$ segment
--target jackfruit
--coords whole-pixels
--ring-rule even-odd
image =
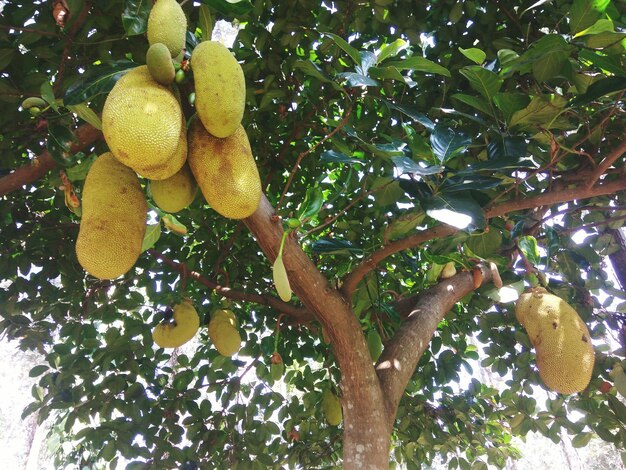
[[[240,126],[232,136],[222,139],[216,138],[208,133],[200,121],[195,120],[190,127],[188,140],[189,148],[188,161],[192,172],[207,202],[219,213],[225,217],[236,219],[241,219],[250,216],[258,207],[261,195],[261,181],[245,130]]]
[[[537,365],[541,379],[548,388],[559,393],[569,394],[579,392],[586,388],[590,381],[595,359],[589,332],[585,324],[574,309],[562,299],[542,288],[535,288],[520,296],[516,306],[516,317],[526,330],[530,340],[536,351]]]
[[[221,43],[213,41],[203,41],[192,51],[191,66],[193,71],[196,97],[195,106],[199,117],[207,131],[215,137],[224,138],[234,134],[241,122],[244,112],[246,92],[245,80],[242,68],[230,51]]]
[[[102,132],[111,151],[120,162],[130,167],[142,176],[152,179],[166,179],[181,169],[184,162],[176,152],[182,152],[180,145],[184,119],[179,103],[169,88],[158,84],[151,76],[146,65],[128,71],[114,86],[106,100],[102,112]]]
[[[177,57],[181,52],[185,45],[187,25],[187,19],[179,3],[175,0],[157,0],[151,10],[148,18],[147,33],[149,44],[163,43],[168,49],[172,57]]]
[[[171,213],[175,213],[187,207],[193,200],[197,192],[197,184],[194,179],[188,165],[184,165],[175,175],[163,180],[154,180],[150,182],[151,194],[155,203],[161,210]]]
[[[150,73],[154,80],[163,85],[169,85],[173,83],[176,73],[169,50],[163,43],[155,43],[149,47],[146,56],[146,64]]]
[[[137,176],[134,171],[120,163],[110,152],[103,154],[94,161],[85,180],[82,197],[82,216],[76,246],[76,253],[80,264],[88,273],[100,279],[113,279],[126,273],[131,269],[139,257],[146,228],[147,206],[144,194]]]
[[[278,381],[282,378],[284,371],[284,363],[280,354],[276,350],[271,357],[270,371],[270,375],[274,381]]]
[[[237,326],[236,319],[232,311],[226,310],[217,310],[213,314],[208,326],[208,331],[209,337],[215,346],[218,352],[223,356],[231,356],[238,352],[241,346],[241,338]]]
[[[331,391],[327,389],[323,392],[322,401],[322,409],[326,420],[329,425],[335,426],[339,425],[342,421],[342,410],[340,402],[336,395]]]
[[[378,360],[381,355],[383,350],[383,346],[382,339],[379,334],[377,330],[373,329],[368,332],[367,340],[368,349],[373,362],[379,361]]]
[[[165,324],[160,324],[155,327],[152,334],[154,342],[161,348],[174,348],[179,347],[191,340],[199,329],[200,320],[196,310],[190,301],[184,301],[174,307],[173,323]]]
[[[291,299],[292,293],[289,281],[282,257],[282,252],[275,260],[272,271],[275,287],[280,298],[285,302],[289,302]]]

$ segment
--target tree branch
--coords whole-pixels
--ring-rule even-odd
[[[189,270],[184,263],[177,262],[167,257],[161,253],[153,249],[149,249],[147,252],[170,267],[179,272],[184,276],[188,276],[203,285],[229,299],[255,303],[257,304],[270,306],[280,312],[288,315],[298,321],[304,322],[313,320],[313,316],[308,310],[296,307],[271,296],[264,296],[257,294],[241,292],[220,285],[204,277],[198,272]]]
[[[0,197],[5,195],[39,179],[56,166],[57,164],[47,150],[45,150],[28,164],[16,169],[11,173],[1,178],[0,179]],[[71,152],[74,153],[85,150],[89,147],[96,141],[102,138],[102,133],[87,123],[73,131],[77,141],[71,145]]]
[[[626,190],[626,178],[622,178],[609,182],[601,183],[589,188],[584,185],[568,188],[554,190],[534,197],[518,198],[507,201],[490,208],[485,209],[484,214],[486,219],[502,216],[512,212],[543,206],[550,206],[555,204],[610,194],[620,191]],[[459,230],[451,226],[441,224],[408,237],[394,241],[375,252],[367,258],[345,277],[341,290],[348,299],[366,274],[376,267],[378,263],[389,256],[403,250],[417,246],[427,241],[448,236],[455,233]]]
[[[440,322],[451,308],[466,295],[475,289],[473,272],[462,272],[420,293],[417,300],[407,318],[402,324],[392,339],[386,346],[376,365],[377,373],[379,377],[385,398],[390,424],[392,424],[400,401],[408,383],[420,359],[427,348]],[[482,275],[482,286],[492,281],[492,273],[488,266],[478,265]]]
[[[622,140],[620,144],[607,155],[600,164],[596,170],[594,170],[587,182],[587,187],[592,187],[601,176],[612,166],[614,162],[622,156],[626,151],[626,140]]]

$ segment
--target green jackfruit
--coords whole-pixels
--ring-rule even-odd
[[[139,257],[146,228],[147,206],[144,194],[137,176],[134,171],[120,163],[112,154],[107,152],[96,159],[90,169],[84,184],[82,199],[82,216],[76,246],[76,251],[79,263],[90,274],[100,279],[113,279],[124,274],[131,269]]]
[[[167,324],[160,324],[155,327],[152,334],[154,342],[160,347],[165,348],[174,348],[179,347],[191,340],[199,329],[200,320],[196,310],[191,302],[184,301],[174,307],[173,323]]]
[[[175,213],[187,207],[193,200],[197,192],[197,185],[188,165],[184,165],[175,175],[163,180],[154,180],[150,182],[151,194],[155,203],[161,210],[171,213]]]
[[[219,319],[224,319],[228,321],[229,324],[236,328],[238,324],[236,316],[232,310],[226,309],[218,309],[213,312],[211,316],[212,321],[222,321]]]
[[[566,394],[576,393],[586,388],[590,381],[595,359],[591,338],[587,327],[574,309],[562,299],[542,288],[535,288],[521,295],[516,305],[516,317],[526,330],[536,352],[537,365],[541,379],[549,389]]]
[[[280,298],[285,302],[289,302],[291,299],[292,293],[287,273],[284,264],[281,253],[275,260],[272,271],[275,287]]]
[[[229,137],[222,139],[217,138],[209,134],[200,122],[196,119],[192,124],[189,131],[188,142],[189,148],[188,161],[192,172],[206,200],[211,206],[215,210],[223,216],[234,219],[241,219],[249,216],[255,211],[259,204],[261,196],[261,183],[257,167],[251,151],[249,140],[243,127],[239,126],[235,133]]]
[[[147,33],[149,44],[163,43],[170,50],[171,57],[177,57],[181,52],[185,45],[186,32],[187,28],[187,19],[179,3],[175,0],[157,0],[151,10],[148,18]]]
[[[169,85],[173,83],[176,73],[169,50],[163,43],[155,43],[149,47],[146,56],[146,64],[150,73],[154,80],[163,85]]]
[[[196,96],[195,107],[199,117],[207,131],[215,137],[224,138],[233,134],[238,128],[243,117],[246,93],[245,80],[242,68],[229,50],[223,44],[213,41],[204,41],[195,48],[191,57],[191,66],[193,71]]]
[[[377,361],[382,353],[383,349],[383,345],[382,340],[377,330],[373,329],[368,332],[367,339],[367,343],[371,358],[372,358],[373,362]]]
[[[117,82],[106,99],[102,115],[102,128],[105,139],[111,151],[119,161],[128,166],[144,177],[152,179],[164,179],[174,175],[182,166],[187,153],[184,119],[178,100],[168,87],[158,84],[151,76],[146,66],[141,66],[129,71]]]
[[[324,390],[322,398],[322,409],[327,422],[330,426],[335,426],[339,425],[342,421],[342,409],[341,404],[337,396],[333,392],[329,390]]]
[[[233,320],[224,314],[223,316],[213,317],[209,323],[208,328],[209,337],[219,353],[223,356],[231,356],[238,352],[241,346],[241,338],[238,329],[233,324]]]

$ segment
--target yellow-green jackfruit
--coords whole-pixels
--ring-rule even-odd
[[[160,347],[165,348],[175,348],[181,346],[193,338],[199,328],[200,320],[196,310],[190,301],[184,301],[174,307],[173,323],[167,324],[160,324],[155,327],[152,334],[154,342]]]
[[[89,171],[83,187],[82,202],[82,216],[76,246],[76,251],[79,263],[90,274],[100,279],[113,279],[124,274],[131,269],[139,257],[146,228],[147,206],[144,194],[137,176],[133,170],[120,163],[112,154],[107,152],[96,159]]]
[[[516,306],[516,317],[526,330],[530,340],[536,351],[537,365],[541,379],[549,389],[566,394],[576,393],[586,388],[591,378],[595,357],[590,335],[587,327],[574,309],[562,299],[542,288],[534,288],[520,296]]]
[[[241,338],[237,326],[237,321],[233,312],[229,310],[218,310],[213,313],[208,326],[208,331],[209,337],[220,354],[224,356],[231,356],[238,352],[241,346]]]
[[[150,182],[151,194],[155,203],[161,210],[171,213],[175,213],[187,207],[193,200],[197,192],[197,184],[188,165],[184,165],[175,175],[163,180],[154,180]]]
[[[328,424],[334,426],[339,425],[342,421],[342,409],[341,404],[337,396],[333,392],[329,390],[324,390],[322,398],[322,407],[324,415]]]
[[[169,85],[173,83],[176,71],[175,71],[171,56],[167,46],[161,43],[155,43],[149,47],[146,56],[146,64],[150,73],[154,80],[163,85]]]
[[[239,128],[244,112],[246,91],[244,75],[241,67],[232,54],[225,46],[218,42],[212,41],[204,41],[195,48],[191,57],[191,66],[193,71],[196,96],[195,101],[195,107],[199,117],[207,131],[215,137],[223,138],[231,135]]]
[[[210,135],[199,121],[195,120],[190,127],[188,139],[189,150],[188,161],[192,172],[206,200],[212,208],[225,217],[236,219],[241,219],[250,216],[258,207],[261,195],[261,183],[257,167],[252,153],[247,135],[243,127],[239,126],[235,133],[229,137],[221,139]]]
[[[181,52],[185,45],[186,32],[187,28],[187,19],[179,3],[175,0],[157,0],[151,10],[148,18],[147,33],[149,44],[163,43],[169,50],[172,57],[177,57]]]
[[[169,88],[159,84],[152,78],[146,66],[142,66],[129,71],[117,82],[106,99],[102,115],[102,128],[105,139],[111,151],[117,159],[134,170],[142,176],[152,179],[165,179],[177,172],[183,165],[186,154],[186,144],[181,148],[184,130],[184,118],[178,101]]]

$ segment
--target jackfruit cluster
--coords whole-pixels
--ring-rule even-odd
[[[231,356],[238,352],[241,346],[241,338],[238,329],[238,323],[235,315],[232,310],[224,309],[220,309],[213,312],[208,327],[208,334],[210,339],[219,353],[223,356]]]
[[[186,343],[194,337],[199,328],[200,322],[197,312],[193,305],[190,301],[184,301],[173,308],[173,323],[160,324],[155,327],[152,334],[154,342],[161,348],[176,348],[181,346]]]
[[[244,110],[246,89],[242,68],[228,49],[218,42],[206,41],[196,46],[189,61],[184,61],[187,21],[180,3],[175,0],[157,0],[150,11],[147,27],[147,36],[150,46],[146,55],[146,65],[137,66],[124,74],[115,84],[105,101],[102,113],[102,131],[110,151],[94,169],[85,186],[86,208],[76,249],[79,261],[86,271],[99,278],[108,279],[122,275],[132,268],[139,256],[146,224],[146,202],[137,175],[149,179],[150,195],[156,206],[165,212],[176,213],[191,204],[199,187],[210,206],[223,216],[239,220],[249,216],[257,209],[261,195],[260,178],[246,132],[241,124]],[[187,132],[187,117],[181,105],[181,94],[177,85],[189,67],[193,68],[197,117]],[[36,103],[32,100],[24,103],[24,107],[33,107]],[[98,170],[103,166],[112,168],[110,172]]]
[[[519,322],[523,325],[536,352],[537,369],[542,380],[548,388],[559,393],[568,394],[579,392],[585,389],[590,381],[595,359],[591,338],[587,327],[573,307],[559,297],[549,293],[545,288],[534,288],[521,295],[516,305],[515,315]]]

